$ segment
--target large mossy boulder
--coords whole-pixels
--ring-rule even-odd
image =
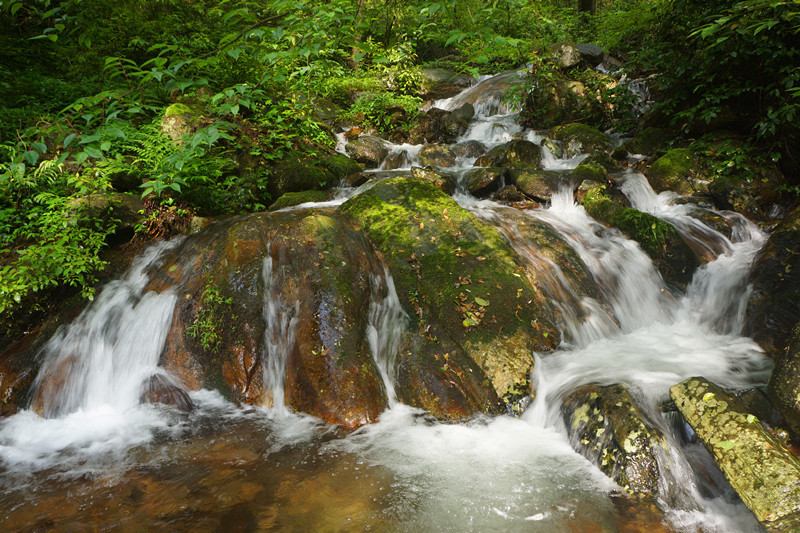
[[[617,228],[639,244],[642,249],[656,265],[665,281],[684,290],[691,280],[695,270],[701,265],[701,261],[672,225],[654,216],[623,205],[606,192],[605,186],[600,185],[585,192],[582,204],[590,216],[602,223]]]
[[[653,498],[659,496],[659,480],[660,476],[658,457],[662,455],[667,445],[663,436],[644,416],[625,387],[621,385],[608,386],[588,385],[576,390],[563,400],[561,411],[573,448],[591,461],[632,496]]]
[[[672,191],[682,196],[693,195],[696,191],[704,189],[695,177],[698,173],[694,160],[695,156],[694,151],[689,148],[677,148],[668,151],[654,162],[645,173],[651,186],[655,192]]]
[[[553,194],[557,193],[560,187],[571,182],[562,172],[534,169],[512,169],[509,173],[509,182],[516,185],[519,190],[527,196],[540,202],[546,202],[550,200]]]
[[[424,166],[453,167],[456,161],[456,155],[452,149],[447,145],[424,145],[419,149],[418,156],[421,162]]]
[[[275,163],[268,178],[266,178],[267,192],[274,201],[287,192],[299,192],[313,190],[328,190],[336,186],[346,178],[361,171],[361,167],[352,159],[342,154],[320,154],[312,155],[299,152],[293,152]]]
[[[541,149],[538,145],[530,141],[522,139],[515,139],[494,148],[487,154],[476,161],[475,166],[485,166],[515,168],[526,168],[535,169],[539,167],[542,158]]]
[[[478,412],[494,412],[515,406],[532,392],[530,377],[533,364],[532,350],[547,351],[557,346],[559,339],[552,309],[547,300],[527,279],[521,261],[496,229],[481,222],[434,186],[418,180],[399,178],[384,181],[342,205],[340,210],[357,222],[384,255],[390,266],[401,302],[414,322],[414,333],[398,355],[398,397],[406,403],[426,409],[440,418],[460,418]]]
[[[673,137],[672,133],[668,129],[656,127],[646,127],[635,134],[624,146],[627,151],[631,153],[652,156],[665,151],[667,144]]]
[[[745,409],[738,400],[721,388],[700,377],[695,377],[671,387],[670,394],[676,405],[741,499],[761,523],[770,530],[781,531],[796,531],[800,524],[800,459],[788,451],[767,432],[760,421]]]
[[[471,85],[475,80],[473,77],[440,68],[423,68],[418,71],[422,79],[420,96],[427,100],[436,100],[453,97],[463,90]]]
[[[383,268],[366,238],[335,215],[297,212],[269,215],[253,215],[194,236],[166,256],[165,265],[147,288],[161,291],[170,288],[180,294],[160,363],[190,389],[207,388],[217,390],[233,401],[255,404],[279,405],[277,384],[284,383],[284,405],[349,429],[374,421],[387,405],[387,396],[368,345],[367,330],[373,284],[383,276]]]
[[[370,135],[362,135],[348,143],[345,147],[345,149],[349,157],[368,168],[377,168],[381,163],[389,154],[388,142],[380,138]]]
[[[609,151],[611,144],[611,140],[602,132],[596,128],[586,124],[576,123],[572,123],[559,126],[553,129],[553,138],[562,142],[565,148],[567,155],[571,157],[583,153],[589,153],[595,150]]]
[[[748,321],[744,332],[753,337],[770,355],[775,356],[783,353],[789,341],[793,329],[800,319],[800,256],[796,247],[800,239],[800,208],[793,211],[784,221],[777,226],[755,258],[751,269],[750,282],[752,290],[747,309]]]
[[[775,356],[775,365],[771,374],[768,386],[768,394],[773,406],[778,410],[795,435],[800,436],[800,321],[793,334],[788,347],[782,352]]]

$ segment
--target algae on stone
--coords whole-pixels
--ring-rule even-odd
[[[763,427],[760,421],[745,410],[739,401],[720,387],[700,377],[694,377],[671,387],[670,394],[676,405],[714,459],[733,488],[762,524],[771,529],[780,530],[784,523],[797,523],[800,518],[800,459],[782,447]]]
[[[563,401],[561,410],[573,448],[593,462],[605,473],[631,495],[639,497],[655,497],[659,495],[659,468],[658,457],[666,447],[666,442],[662,434],[648,422],[625,387],[621,385],[606,386],[588,385],[576,390]]]
[[[531,350],[548,351],[557,346],[559,334],[554,324],[553,310],[542,294],[527,282],[521,262],[497,230],[480,221],[432,185],[413,179],[398,178],[384,181],[342,205],[340,210],[358,223],[387,259],[402,303],[414,320],[418,335],[414,348],[400,354],[401,375],[397,393],[411,403],[436,412],[436,400],[462,394],[464,412],[495,410],[490,395],[474,393],[487,387],[511,408],[531,392],[530,373],[533,362]],[[410,391],[411,380],[430,380],[417,371],[434,366],[443,370],[449,378],[427,384],[426,391]]]
[[[679,288],[685,288],[691,280],[695,270],[701,265],[700,260],[672,225],[654,216],[623,205],[615,201],[606,192],[605,186],[602,185],[586,191],[582,204],[588,214],[600,222],[618,228],[630,238],[638,242],[642,249],[654,262],[665,280]]]

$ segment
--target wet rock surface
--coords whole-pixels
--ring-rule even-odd
[[[800,327],[796,327],[788,345],[786,349],[775,356],[775,365],[771,374],[768,387],[768,393],[773,405],[783,416],[786,422],[796,435],[800,436]]]
[[[588,385],[578,389],[565,398],[561,410],[573,448],[593,462],[605,473],[631,495],[639,497],[656,497],[659,493],[659,457],[667,446],[663,435],[647,421],[624,386],[620,385],[606,386]]]
[[[411,345],[399,354],[398,394],[405,401],[446,417],[458,417],[476,411],[493,412],[499,408],[498,397],[511,406],[531,392],[530,373],[533,361],[530,348],[550,350],[557,342],[558,333],[552,325],[552,311],[541,296],[517,274],[521,267],[514,253],[495,230],[480,222],[433,186],[417,181],[395,179],[382,182],[369,191],[346,202],[340,209],[358,223],[389,261],[401,301],[416,323]],[[519,309],[493,305],[509,299],[528,303]],[[439,384],[419,389],[420,379]],[[518,299],[517,291],[527,296]]]
[[[753,288],[747,307],[748,322],[745,332],[750,335],[772,356],[783,354],[793,330],[800,319],[800,257],[797,253],[796,246],[800,236],[800,209],[796,209],[782,223],[777,226],[755,258],[751,271],[750,282]]]
[[[721,388],[698,376],[670,388],[670,394],[677,406],[720,468],[734,489],[762,524],[773,531],[794,530],[800,522],[800,459],[789,452],[766,431],[759,420],[746,410],[736,399]]]

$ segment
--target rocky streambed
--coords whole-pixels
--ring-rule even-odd
[[[220,220],[194,234],[151,245],[75,319],[3,352],[1,382],[8,416],[0,425],[2,523],[14,530],[68,529],[77,524],[100,529],[383,530],[606,530],[725,531],[792,530],[800,512],[800,464],[778,427],[782,416],[797,431],[797,350],[780,351],[791,339],[795,306],[793,215],[768,236],[742,214],[714,207],[716,188],[676,168],[681,154],[669,153],[641,175],[635,148],[647,149],[641,137],[625,145],[586,125],[568,124],[544,131],[527,128],[498,99],[516,74],[509,73],[474,86],[429,111],[420,128],[422,144],[397,144],[367,134],[342,135],[344,152],[365,167],[323,198],[288,192],[271,212]]]

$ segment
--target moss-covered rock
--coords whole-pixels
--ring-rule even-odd
[[[515,139],[494,148],[487,154],[476,161],[475,166],[487,166],[513,168],[526,168],[535,169],[539,167],[542,157],[540,147],[532,142],[522,139]]]
[[[411,167],[411,176],[414,178],[431,184],[446,194],[451,195],[454,193],[456,185],[455,177],[451,174],[435,169],[429,168]]]
[[[299,192],[313,190],[328,190],[336,186],[344,179],[361,171],[361,167],[353,160],[341,154],[316,154],[312,155],[299,152],[293,152],[274,164],[267,179],[267,190],[271,199],[276,199],[288,192]]]
[[[418,71],[422,79],[420,96],[427,100],[436,100],[453,97],[463,90],[471,85],[475,81],[473,77],[451,71],[441,68],[423,68]]]
[[[768,392],[771,402],[784,418],[786,422],[796,435],[800,437],[800,322],[798,322],[788,346],[786,350],[776,355],[775,360],[775,365],[771,374],[768,387]]]
[[[312,191],[289,192],[285,193],[272,204],[269,209],[270,211],[274,211],[310,202],[322,202],[330,199],[330,192],[317,190],[310,190]]]
[[[432,185],[420,181],[399,178],[385,181],[343,204],[340,210],[357,221],[389,262],[401,301],[414,319],[416,333],[399,355],[398,396],[407,403],[424,408],[441,417],[454,418],[480,411],[494,413],[501,405],[498,398],[511,408],[531,392],[530,373],[533,361],[531,350],[550,350],[558,344],[558,332],[554,325],[553,311],[541,293],[527,281],[524,270],[517,256],[495,229],[481,222]]]
[[[514,169],[509,172],[509,181],[517,186],[519,190],[529,197],[541,202],[546,202],[550,200],[553,194],[557,193],[561,185],[570,181],[560,172],[534,169]]]
[[[595,163],[587,162],[583,162],[569,173],[569,180],[573,183],[581,183],[588,180],[600,183],[606,183],[608,179],[608,172],[604,166]]]
[[[254,215],[228,222],[191,237],[164,257],[165,267],[156,271],[147,289],[160,290],[171,287],[180,294],[160,363],[191,389],[207,388],[217,390],[233,401],[254,404],[272,403],[266,369],[275,363],[281,352],[285,355],[285,405],[349,429],[375,420],[388,402],[366,338],[373,279],[383,277],[383,269],[368,240],[337,216],[300,212]],[[267,301],[285,317],[285,325],[295,323],[294,334],[268,331],[264,309]],[[273,347],[278,337],[289,342],[282,352]]]
[[[582,204],[590,216],[605,224],[618,228],[630,238],[636,241],[656,265],[665,281],[683,290],[691,280],[694,272],[700,266],[701,261],[672,225],[651,215],[623,205],[607,194],[604,185],[586,191]]]
[[[790,214],[773,232],[754,260],[749,281],[753,289],[747,307],[748,320],[745,333],[753,337],[771,356],[776,356],[784,352],[796,323],[800,320],[800,253],[797,248],[797,244],[800,240],[800,207]]]
[[[369,135],[363,135],[348,143],[345,147],[346,152],[353,160],[364,165],[368,168],[377,168],[383,160],[389,153],[386,141],[377,137]]]
[[[606,386],[589,385],[577,389],[562,402],[561,410],[573,448],[594,463],[605,473],[631,495],[639,497],[655,497],[659,495],[659,468],[658,457],[667,446],[663,436],[644,416],[625,387],[621,385]]]
[[[733,488],[760,522],[768,528],[778,531],[785,530],[782,526],[786,524],[800,525],[800,459],[789,452],[766,431],[759,420],[745,410],[738,400],[721,388],[700,377],[694,377],[670,388],[670,394],[676,405],[714,459]]]
[[[450,146],[457,157],[470,158],[476,158],[486,153],[487,149],[485,145],[479,141],[475,140],[469,140]]]
[[[450,167],[455,165],[456,156],[452,149],[446,145],[426,145],[421,147],[418,154],[420,160],[425,166]]]
[[[581,164],[586,165],[596,165],[601,167],[608,172],[618,172],[622,170],[622,168],[618,162],[606,151],[602,150],[593,150],[586,158],[581,161]]]
[[[474,168],[466,172],[464,179],[467,185],[467,190],[473,195],[479,197],[485,196],[499,189],[502,182],[506,174],[506,170],[502,168]]]
[[[625,144],[626,150],[631,153],[650,156],[662,153],[666,150],[667,144],[673,137],[670,131],[666,128],[652,127],[646,127],[634,135],[632,139]]]
[[[608,151],[611,145],[610,139],[602,132],[596,128],[585,124],[577,123],[572,123],[559,126],[553,129],[553,135],[555,139],[564,143],[566,152],[570,157],[581,153],[591,152],[595,150]]]
[[[694,161],[695,155],[691,148],[676,148],[669,151],[654,162],[646,172],[647,178],[655,192],[672,191],[684,196],[693,194],[698,190],[703,189],[695,178],[697,168]]]

